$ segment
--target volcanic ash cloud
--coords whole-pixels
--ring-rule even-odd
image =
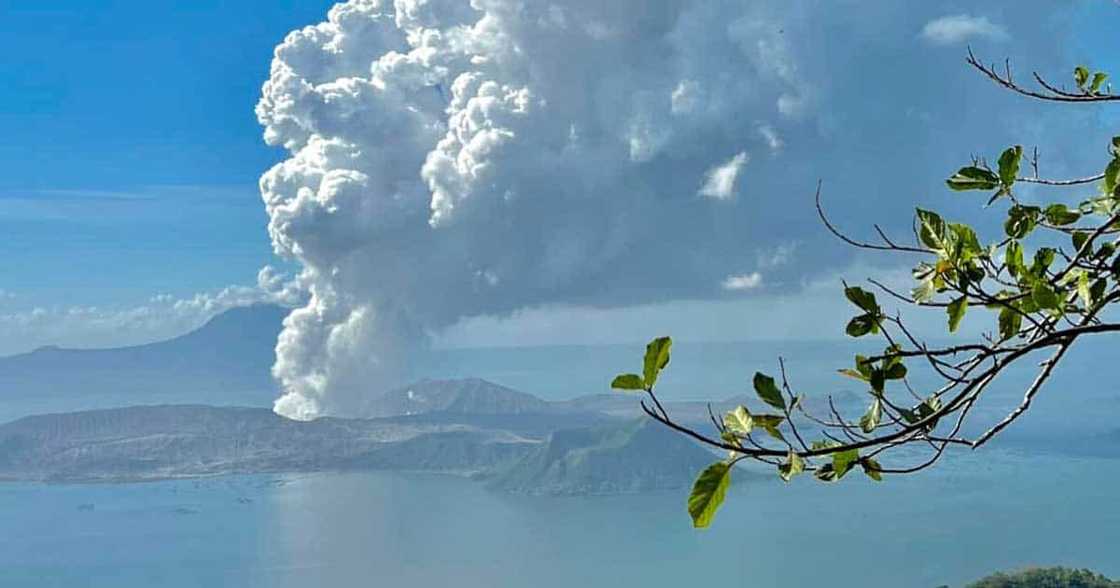
[[[363,413],[372,395],[407,378],[433,334],[463,318],[558,303],[604,306],[718,295],[730,270],[726,252],[751,243],[749,231],[729,229],[749,214],[741,199],[729,197],[751,168],[748,153],[769,151],[760,124],[776,135],[803,115],[814,97],[797,81],[797,66],[782,32],[795,26],[751,3],[710,1],[580,0],[559,3],[541,0],[354,0],[332,8],[326,22],[290,33],[278,47],[256,111],[268,143],[286,149],[290,157],[264,174],[260,183],[275,252],[301,262],[310,300],[291,314],[278,343],[274,373],[284,390],[275,411],[294,418]],[[734,167],[713,180],[712,170],[730,165]],[[710,186],[709,197],[697,194],[698,186]]]

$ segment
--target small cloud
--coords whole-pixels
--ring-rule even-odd
[[[763,138],[772,154],[776,154],[782,150],[784,146],[784,141],[774,128],[767,124],[760,124],[757,129],[760,136]]]
[[[720,200],[729,200],[734,194],[741,168],[750,160],[747,152],[740,152],[728,161],[709,170],[706,174],[704,183],[698,192],[699,195]]]
[[[700,103],[702,90],[697,82],[690,80],[685,80],[680,82],[671,94],[671,112],[676,115],[687,114],[696,110]]]
[[[994,41],[1005,41],[1011,37],[1003,26],[995,24],[986,17],[976,17],[964,14],[946,16],[930,21],[924,26],[920,36],[925,40],[932,43],[942,45],[958,44],[973,39],[984,39]]]
[[[744,291],[754,289],[761,285],[762,281],[762,275],[758,272],[754,272],[749,274],[737,275],[728,276],[722,283],[722,289],[730,291]]]
[[[759,267],[763,269],[769,269],[774,268],[788,264],[793,258],[798,244],[792,241],[791,243],[783,244],[768,252],[759,252],[757,255],[757,262]]]

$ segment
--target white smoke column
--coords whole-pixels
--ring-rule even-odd
[[[552,302],[610,305],[718,293],[730,269],[708,259],[701,244],[714,241],[711,225],[738,204],[697,196],[711,169],[734,155],[736,175],[751,151],[768,148],[756,129],[797,119],[811,101],[784,40],[780,16],[760,14],[756,3],[697,0],[570,0],[353,0],[333,7],[326,22],[291,33],[278,48],[257,111],[267,143],[284,147],[292,155],[262,176],[261,185],[276,253],[300,261],[311,299],[288,318],[279,341],[274,372],[284,389],[275,411],[293,418],[362,413],[371,395],[401,380],[432,334],[464,317],[503,313]],[[673,230],[676,244],[655,237],[659,228]]]

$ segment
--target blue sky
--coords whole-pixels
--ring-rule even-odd
[[[275,48],[289,31],[322,21],[332,2],[303,0],[155,2],[99,1],[40,2],[0,0],[0,129],[0,314],[24,315],[36,309],[100,308],[126,313],[141,307],[144,319],[85,335],[83,317],[106,318],[95,311],[23,332],[25,342],[0,348],[0,353],[55,340],[78,345],[111,344],[154,338],[186,328],[222,304],[197,303],[185,320],[159,322],[168,305],[152,301],[159,294],[181,301],[234,286],[252,287],[263,265],[294,273],[301,264],[273,257],[258,182],[263,172],[292,154],[266,145],[254,110]],[[1076,60],[1120,72],[1115,2],[1099,1],[1033,11],[1011,1],[980,7],[956,1],[910,10],[893,3],[868,3],[852,14],[814,20],[802,7],[757,17],[787,23],[795,58],[807,80],[788,80],[780,67],[754,81],[775,86],[774,95],[805,84],[808,112],[787,116],[767,111],[743,123],[755,142],[742,148],[729,136],[713,136],[713,145],[678,145],[681,165],[713,169],[741,160],[746,187],[739,201],[691,219],[712,217],[711,225],[685,227],[683,235],[710,238],[712,245],[692,256],[702,279],[721,271],[728,278],[700,289],[651,281],[605,294],[590,288],[599,278],[575,280],[544,295],[474,304],[461,315],[494,313],[501,317],[461,320],[448,336],[455,344],[497,344],[519,340],[541,343],[587,338],[608,340],[622,329],[571,328],[572,324],[621,321],[640,330],[661,303],[673,306],[675,332],[693,330],[695,337],[736,338],[720,317],[749,315],[763,303],[718,290],[722,282],[786,298],[790,309],[818,295],[810,284],[843,264],[896,271],[878,261],[857,258],[828,242],[804,211],[749,200],[778,201],[792,169],[803,184],[823,175],[841,194],[837,203],[872,207],[885,216],[945,197],[920,188],[898,197],[890,186],[874,185],[864,200],[856,196],[861,183],[840,173],[886,159],[895,169],[890,181],[919,169],[916,186],[932,186],[948,167],[969,153],[1050,132],[1054,110],[1016,103],[968,73],[962,62],[965,43],[972,43],[994,60],[1010,55],[1024,73],[1031,66],[1062,72]],[[922,37],[922,24],[939,17],[965,14],[990,22],[995,30],[941,43]],[[1083,128],[1103,137],[1117,115],[1106,112],[1078,121],[1075,130],[1057,138],[1055,149],[1075,143]],[[767,154],[762,132],[772,118],[785,146]],[[956,130],[938,104],[957,106],[963,91],[970,96]],[[870,91],[866,62],[899,79]],[[642,171],[634,179],[653,189],[665,179]],[[904,144],[927,161],[907,164],[899,153]],[[631,296],[636,308],[604,317],[602,307],[626,306]],[[516,310],[521,306],[565,306],[559,313]],[[427,323],[443,327],[450,319],[428,309]],[[1057,156],[1049,160],[1057,171],[1070,170],[1070,160]],[[850,208],[840,219],[854,224],[867,216]],[[769,263],[788,248],[792,262]],[[979,133],[977,120],[996,129],[990,135]],[[743,222],[758,238],[740,239]],[[491,255],[494,244],[482,244],[479,256]],[[597,309],[585,312],[566,308],[585,304]],[[753,220],[764,209],[770,222]],[[252,298],[238,290],[230,300]],[[483,281],[497,278],[479,269]]]
[[[0,64],[0,124],[5,134],[0,149],[0,288],[16,294],[18,306],[137,304],[158,293],[184,295],[254,280],[257,270],[272,259],[257,184],[261,172],[280,159],[278,151],[263,144],[253,110],[268,71],[272,50],[290,29],[319,20],[331,3],[305,0],[156,2],[83,0],[64,2],[0,2],[0,49],[6,57]]]

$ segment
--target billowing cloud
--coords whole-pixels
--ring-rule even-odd
[[[965,14],[959,14],[940,17],[929,22],[923,28],[921,34],[922,38],[932,43],[946,45],[963,43],[975,39],[983,39],[995,41],[1003,41],[1008,39],[1009,35],[1004,27],[996,24],[984,16],[973,16]]]
[[[710,169],[707,173],[704,182],[699,191],[699,195],[720,200],[727,200],[734,196],[738,183],[740,172],[749,160],[748,153],[740,152],[727,161]]]
[[[835,193],[863,200],[876,219],[907,216],[912,200],[897,197],[899,186],[929,185],[978,147],[974,143],[950,150],[936,141],[968,142],[990,127],[982,97],[936,93],[966,75],[958,58],[912,68],[892,64],[929,57],[909,45],[934,8],[854,3],[763,3],[726,0],[567,0],[352,0],[332,8],[326,22],[294,31],[278,47],[256,111],[267,141],[289,155],[260,179],[274,251],[301,264],[310,299],[291,314],[278,343],[274,372],[285,392],[274,408],[297,419],[360,411],[365,397],[410,376],[408,368],[436,335],[461,321],[557,304],[601,307],[726,297],[722,282],[730,275],[751,276],[756,253],[793,240],[804,241],[810,263],[767,270],[767,284],[798,284],[791,276],[833,263],[846,254],[819,247],[824,232],[789,235],[790,228],[812,225],[811,189],[822,175]],[[866,88],[905,88],[906,108],[891,108],[883,93]],[[736,182],[749,152],[778,153],[752,162],[750,183]],[[888,67],[856,61],[888,54]]]

